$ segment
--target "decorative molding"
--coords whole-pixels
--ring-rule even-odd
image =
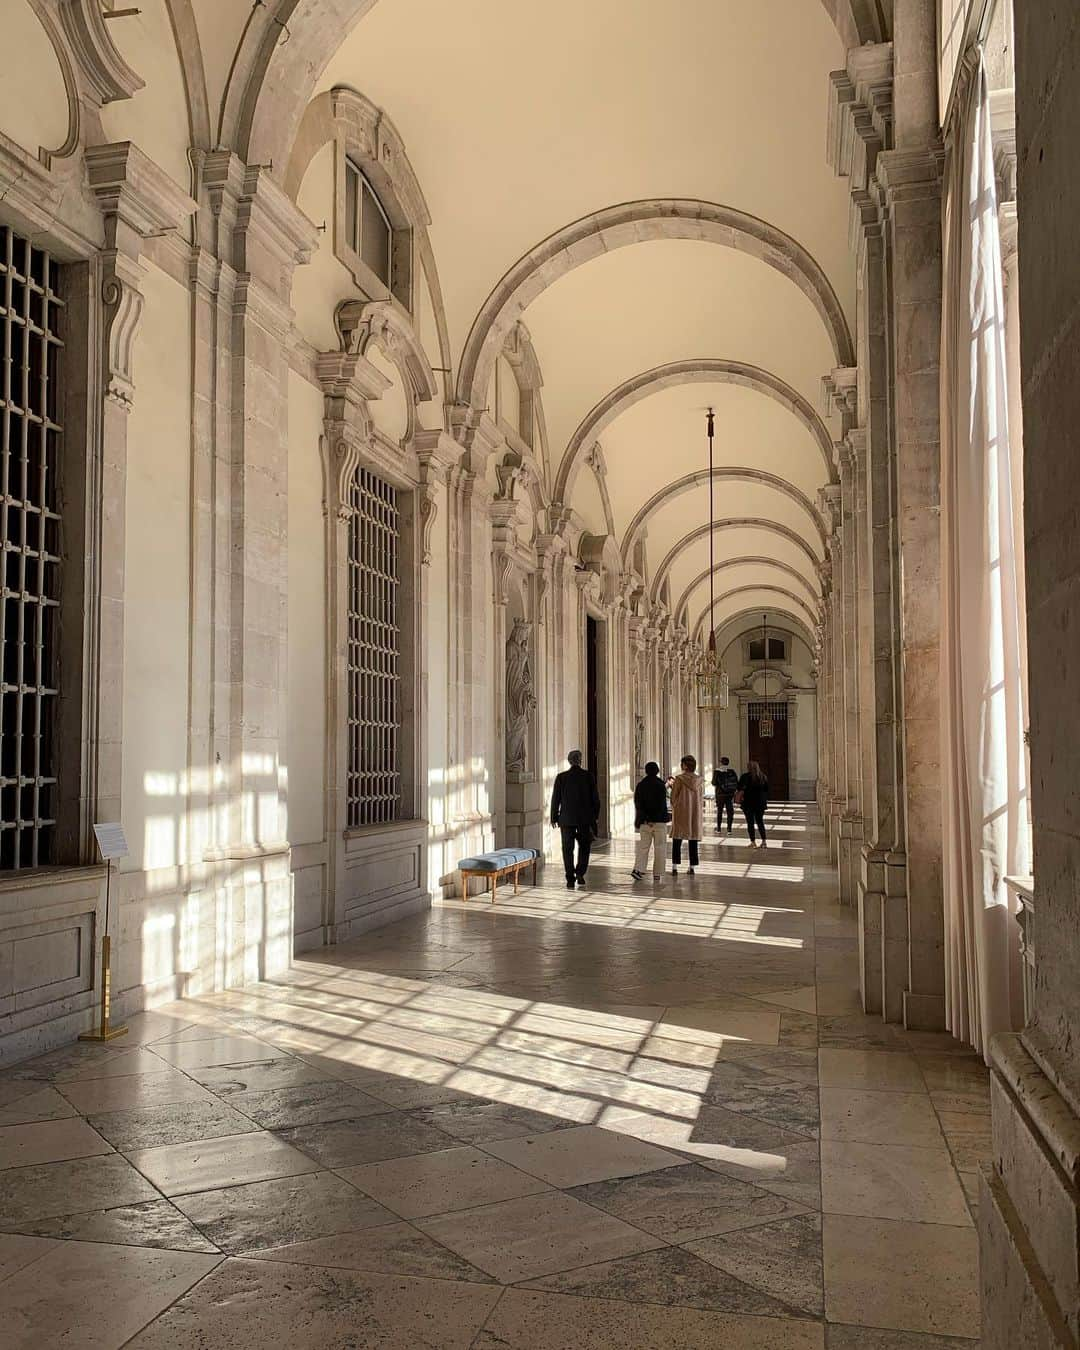
[[[70,40],[64,30],[57,23],[54,13],[45,0],[29,0],[30,5],[50,42],[59,65],[64,83],[68,106],[68,126],[65,138],[61,145],[53,149],[38,147],[38,159],[47,168],[51,167],[52,159],[68,158],[78,150],[82,134],[82,109],[79,84],[75,69],[76,59]]]
[[[347,143],[349,148],[373,165],[388,181],[408,218],[407,222],[390,221],[395,227],[404,228],[431,225],[431,216],[417,178],[408,159],[403,139],[386,112],[357,90],[347,86],[337,86],[330,91],[331,118],[338,134]],[[376,192],[385,185],[375,181]]]
[[[0,198],[23,218],[39,230],[49,230],[55,220],[64,194],[62,185],[51,174],[47,165],[27,153],[23,148],[0,131]]]
[[[343,352],[365,356],[372,345],[377,345],[400,370],[409,392],[412,404],[429,401],[436,397],[438,391],[433,371],[407,312],[394,300],[367,301],[349,298],[342,301],[334,311],[334,323]]]
[[[197,202],[151,159],[130,140],[88,147],[84,155],[90,188],[106,218],[107,237],[112,216],[115,223],[143,239],[177,229],[197,208]],[[109,247],[123,247],[114,229],[113,236],[109,241]]]
[[[146,83],[124,60],[112,40],[103,17],[101,0],[58,0],[61,23],[68,39],[87,93],[99,107],[111,102],[131,98]]]
[[[123,269],[119,260],[108,270],[102,284],[102,300],[105,307],[105,347],[107,370],[105,397],[127,412],[132,408],[134,401],[134,349],[144,307],[144,296],[132,282],[139,277],[139,265],[130,263]]]

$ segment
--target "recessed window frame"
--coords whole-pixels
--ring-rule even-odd
[[[412,318],[414,308],[414,229],[399,201],[389,174],[374,160],[360,153],[352,144],[338,140],[336,157],[335,226],[334,236],[335,254],[351,274],[360,294],[368,301],[393,300]],[[383,278],[362,255],[362,226],[365,189],[388,230],[388,280]],[[353,229],[349,209],[350,185],[354,180],[357,184],[358,210]]]

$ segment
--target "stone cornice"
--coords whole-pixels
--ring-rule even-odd
[[[263,166],[246,166],[229,150],[215,150],[201,157],[201,174],[219,230],[217,252],[240,272],[247,272],[285,298],[289,295],[293,267],[310,261],[317,245],[318,231],[315,225],[301,212]]]
[[[106,218],[106,234],[109,246],[137,254],[141,250],[127,234],[143,238],[176,230],[197,208],[197,202],[130,140],[89,147],[84,152],[89,186]]]
[[[851,178],[853,187],[865,189],[873,174],[877,154],[891,144],[892,127],[893,52],[892,43],[880,43],[849,51],[846,69],[831,73],[827,151],[828,161],[838,175]]]
[[[350,297],[339,304],[334,312],[334,321],[343,350],[366,355],[370,345],[379,346],[401,371],[413,402],[427,402],[434,398],[438,391],[432,369],[409,316],[395,300],[366,301]]]
[[[944,163],[944,147],[938,140],[929,146],[883,152],[877,159],[877,176],[884,193],[886,204],[892,209],[896,204],[941,199]]]

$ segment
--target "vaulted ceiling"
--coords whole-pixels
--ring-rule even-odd
[[[188,0],[203,34],[214,28],[233,60],[208,58],[205,75],[210,119],[254,153],[286,155],[302,106],[274,115],[267,100],[275,76],[295,104],[339,84],[360,90],[394,119],[426,198],[458,396],[482,400],[500,339],[520,317],[529,330],[542,369],[551,490],[593,535],[611,531],[624,555],[643,537],[652,596],[668,595],[693,632],[708,607],[704,408],[717,413],[716,557],[728,566],[716,578],[718,624],[750,600],[807,622],[819,587],[814,564],[823,554],[817,491],[831,479],[832,429],[822,415],[821,377],[852,361],[853,268],[849,257],[847,185],[833,175],[825,156],[828,73],[844,64],[846,43],[886,37],[892,19],[889,0],[552,0],[541,5],[492,0],[283,0],[255,8],[225,0]],[[603,491],[584,460],[598,442],[607,468]]]

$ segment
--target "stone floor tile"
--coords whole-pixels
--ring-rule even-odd
[[[683,1028],[711,1033],[721,1039],[769,1045],[778,1045],[780,1025],[780,1013],[763,1009],[759,1011],[712,1009],[701,1007],[687,1007],[669,1006],[664,1014],[657,1032],[662,1035],[665,1027],[670,1024]]]
[[[58,1089],[76,1110],[87,1116],[186,1102],[213,1101],[213,1094],[186,1075],[161,1063],[160,1067],[163,1072],[61,1083]]]
[[[92,1212],[65,1215],[24,1223],[21,1231],[52,1238],[191,1251],[218,1252],[217,1247],[205,1238],[168,1200],[154,1200]]]
[[[286,1057],[286,1052],[252,1037],[227,1035],[207,1039],[154,1043],[154,1053],[167,1063],[186,1071],[216,1066],[247,1064]]]
[[[130,1046],[148,1045],[158,1040],[172,1040],[187,1036],[197,1036],[201,1034],[208,1037],[221,1034],[221,1026],[200,1014],[198,1021],[180,1011],[173,1013],[156,1010],[151,1010],[135,1014],[125,1019],[123,1024],[127,1029],[123,1044]],[[191,1005],[180,1004],[181,1008],[191,1009]]]
[[[565,1188],[622,1177],[679,1165],[682,1160],[674,1154],[633,1137],[593,1126],[585,1125],[486,1143],[486,1151],[554,1186]]]
[[[412,1219],[466,1209],[535,1194],[550,1189],[546,1182],[476,1148],[464,1146],[440,1151],[342,1169],[339,1175],[404,1219]]]
[[[325,1168],[341,1168],[444,1149],[453,1143],[449,1136],[422,1121],[400,1113],[390,1112],[365,1117],[286,1129],[279,1132],[280,1139],[298,1148]]]
[[[464,1100],[434,1105],[409,1113],[414,1117],[443,1131],[461,1142],[478,1144],[565,1128],[575,1122],[502,1102],[471,1098]]]
[[[985,1089],[962,1092],[946,1092],[931,1091],[930,1096],[932,1104],[939,1113],[945,1112],[990,1115],[990,1106],[989,1085]]]
[[[913,1093],[923,1093],[927,1089],[918,1063],[914,1057],[900,1052],[829,1047],[824,1045],[819,1051],[820,1084],[822,1088],[831,1087]]]
[[[805,1083],[780,1081],[759,1072],[750,1071],[746,1079],[739,1083],[716,1081],[716,1074],[704,1096],[704,1101],[733,1112],[747,1115],[782,1129],[811,1138],[818,1138],[820,1124],[818,1086]]]
[[[234,1256],[268,1248],[357,1230],[394,1221],[397,1216],[335,1174],[322,1172],[186,1194],[176,1198],[175,1204],[216,1246]]]
[[[623,1180],[604,1181],[576,1188],[569,1194],[668,1242],[682,1244],[694,1239],[745,1228],[791,1216],[802,1211],[802,1207],[775,1194],[697,1164],[688,1164]]]
[[[685,1244],[689,1251],[777,1301],[787,1309],[818,1317],[824,1314],[820,1215],[805,1214],[793,1218]]]
[[[786,991],[775,992],[761,995],[761,1001],[770,1005],[814,1015],[818,1012],[818,991],[812,984]]]
[[[295,1243],[251,1253],[259,1259],[297,1264],[434,1278],[490,1283],[492,1278],[432,1238],[405,1222],[378,1225],[361,1231]]]
[[[853,1326],[829,1325],[826,1329],[826,1350],[973,1350],[974,1342],[969,1339],[912,1332]]]
[[[704,1311],[688,1308],[661,1308],[602,1299],[591,1299],[512,1288],[505,1293],[474,1344],[476,1350],[610,1350],[614,1347],[632,1347],[637,1350],[717,1350],[720,1346],[740,1350],[823,1350],[823,1326],[804,1319],[786,1319]]]
[[[120,1154],[111,1153],[100,1156],[15,1169],[0,1173],[0,1228],[12,1232],[28,1221],[159,1199],[161,1194]]]
[[[318,1165],[298,1150],[268,1133],[250,1133],[131,1151],[130,1158],[134,1166],[165,1194],[169,1196],[318,1171]]]
[[[243,1113],[262,1128],[275,1130],[284,1128],[358,1118],[370,1114],[378,1114],[391,1110],[388,1105],[357,1087],[337,1081],[326,1081],[293,1086],[228,1094],[225,1100],[231,1108]]]
[[[822,1138],[867,1143],[879,1143],[942,1148],[945,1137],[927,1094],[831,1088],[821,1088]]]
[[[191,1350],[197,1346],[238,1350],[265,1350],[285,1343],[293,1350],[326,1350],[330,1347],[363,1350],[415,1350],[421,1346],[438,1346],[442,1350],[468,1350],[502,1292],[494,1286],[443,1279],[423,1279],[348,1270],[295,1266],[264,1260],[229,1259],[140,1333],[124,1350]]]
[[[912,1223],[825,1214],[823,1223],[826,1317],[832,1322],[978,1339],[979,1335],[978,1250],[974,1230],[926,1223]]]
[[[741,1066],[791,1082],[798,1082],[818,1086],[818,1055],[816,1049],[803,1049],[781,1046],[773,1048],[732,1042],[724,1045],[720,1052],[720,1062],[733,1062]]]
[[[978,1092],[988,1087],[989,1072],[984,1062],[973,1054],[917,1052],[916,1057],[929,1090],[936,1092]]]
[[[11,1084],[29,1080],[45,1082],[55,1080],[58,1076],[71,1070],[79,1071],[88,1067],[96,1068],[123,1053],[128,1055],[131,1051],[120,1048],[120,1042],[94,1044],[77,1041],[39,1056],[24,1060],[4,1070],[3,1076],[0,1080],[0,1105],[6,1104],[3,1093],[12,1091]]]
[[[51,1082],[56,1086],[72,1082],[160,1072],[166,1067],[161,1059],[148,1049],[138,1047],[125,1049],[78,1043],[17,1066],[10,1071],[12,1076]]]
[[[43,1085],[35,1081],[28,1080],[10,1085],[25,1091],[13,1092],[7,1104],[3,1105],[3,1096],[0,1094],[0,1127],[70,1118],[76,1114],[74,1107],[55,1088]]]
[[[592,1298],[768,1316],[792,1316],[792,1310],[777,1300],[682,1248],[668,1247],[658,1250],[543,1277],[525,1283],[520,1287]]]
[[[48,1346],[78,1346],[80,1350],[115,1350],[211,1271],[222,1258],[218,1256],[98,1243],[64,1242],[0,1285],[0,1315],[3,1319],[5,1350],[42,1350]]]
[[[21,1269],[42,1257],[55,1245],[53,1241],[39,1237],[0,1233],[0,1284]]]
[[[740,1150],[733,1156],[700,1159],[702,1165],[752,1184],[807,1208],[818,1210],[821,1206],[820,1148],[817,1142],[801,1139],[797,1142],[787,1142],[770,1148]]]
[[[90,1115],[90,1124],[115,1147],[125,1152],[168,1144],[179,1143],[252,1132],[252,1120],[221,1101],[211,1098],[205,1101],[190,1101]]]
[[[394,1076],[363,1083],[364,1089],[370,1096],[395,1109],[406,1111],[446,1104],[471,1102],[470,1095],[441,1083],[432,1083],[417,1079]]]
[[[49,1120],[0,1128],[0,1170],[37,1165],[88,1157],[112,1152],[112,1146],[85,1121],[78,1117],[67,1119]]]
[[[191,1067],[187,1071],[192,1078],[216,1095],[227,1096],[236,1093],[263,1091],[330,1081],[333,1077],[326,1069],[292,1056],[284,1056],[279,1058],[217,1066]]]
[[[416,1221],[415,1226],[505,1284],[621,1257],[663,1245],[654,1237],[559,1191]]]
[[[825,1140],[821,1144],[823,1210],[827,1213],[857,1215],[934,1224],[970,1226],[970,1214],[948,1150]]]

